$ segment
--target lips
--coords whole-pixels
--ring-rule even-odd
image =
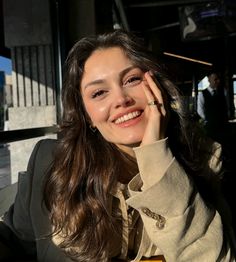
[[[120,117],[116,119],[115,119],[114,123],[116,124],[120,124],[136,118],[141,115],[142,112],[138,110],[136,111],[135,111],[125,114]]]

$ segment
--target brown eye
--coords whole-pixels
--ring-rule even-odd
[[[143,79],[139,76],[133,76],[129,78],[127,78],[129,79],[125,81],[124,85],[134,85],[139,84],[142,80]]]
[[[98,90],[94,92],[91,97],[93,98],[91,99],[94,99],[98,97],[102,96],[107,92],[104,90]]]

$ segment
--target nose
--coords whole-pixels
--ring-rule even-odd
[[[134,103],[134,99],[126,92],[124,91],[126,90],[120,89],[115,93],[114,99],[115,103],[115,107],[125,107],[133,104]]]

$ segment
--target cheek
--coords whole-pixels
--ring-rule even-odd
[[[101,105],[99,104],[87,103],[87,105],[85,105],[86,110],[91,120],[91,121],[95,126],[104,121],[108,119],[108,107],[106,105],[102,104]]]
[[[143,86],[139,86],[139,87],[133,90],[132,91],[133,96],[138,99],[138,100],[143,102],[144,103],[148,102],[147,101],[147,98],[143,89]]]

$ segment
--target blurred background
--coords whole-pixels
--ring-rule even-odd
[[[60,100],[62,77],[62,67],[68,51],[77,40],[87,35],[105,32],[109,30],[122,28],[134,32],[144,39],[149,48],[154,51],[172,79],[180,89],[186,110],[195,121],[199,120],[197,114],[197,98],[199,93],[208,86],[207,75],[213,70],[220,72],[224,85],[224,92],[226,96],[231,143],[230,154],[235,156],[235,134],[236,60],[236,0],[228,0],[209,1],[203,0],[106,0],[0,0],[0,188],[4,188],[17,183],[18,173],[25,170],[30,152],[37,141],[45,137],[56,138],[57,125],[60,120],[62,110]],[[226,184],[229,200],[234,189],[234,170],[229,172]]]

